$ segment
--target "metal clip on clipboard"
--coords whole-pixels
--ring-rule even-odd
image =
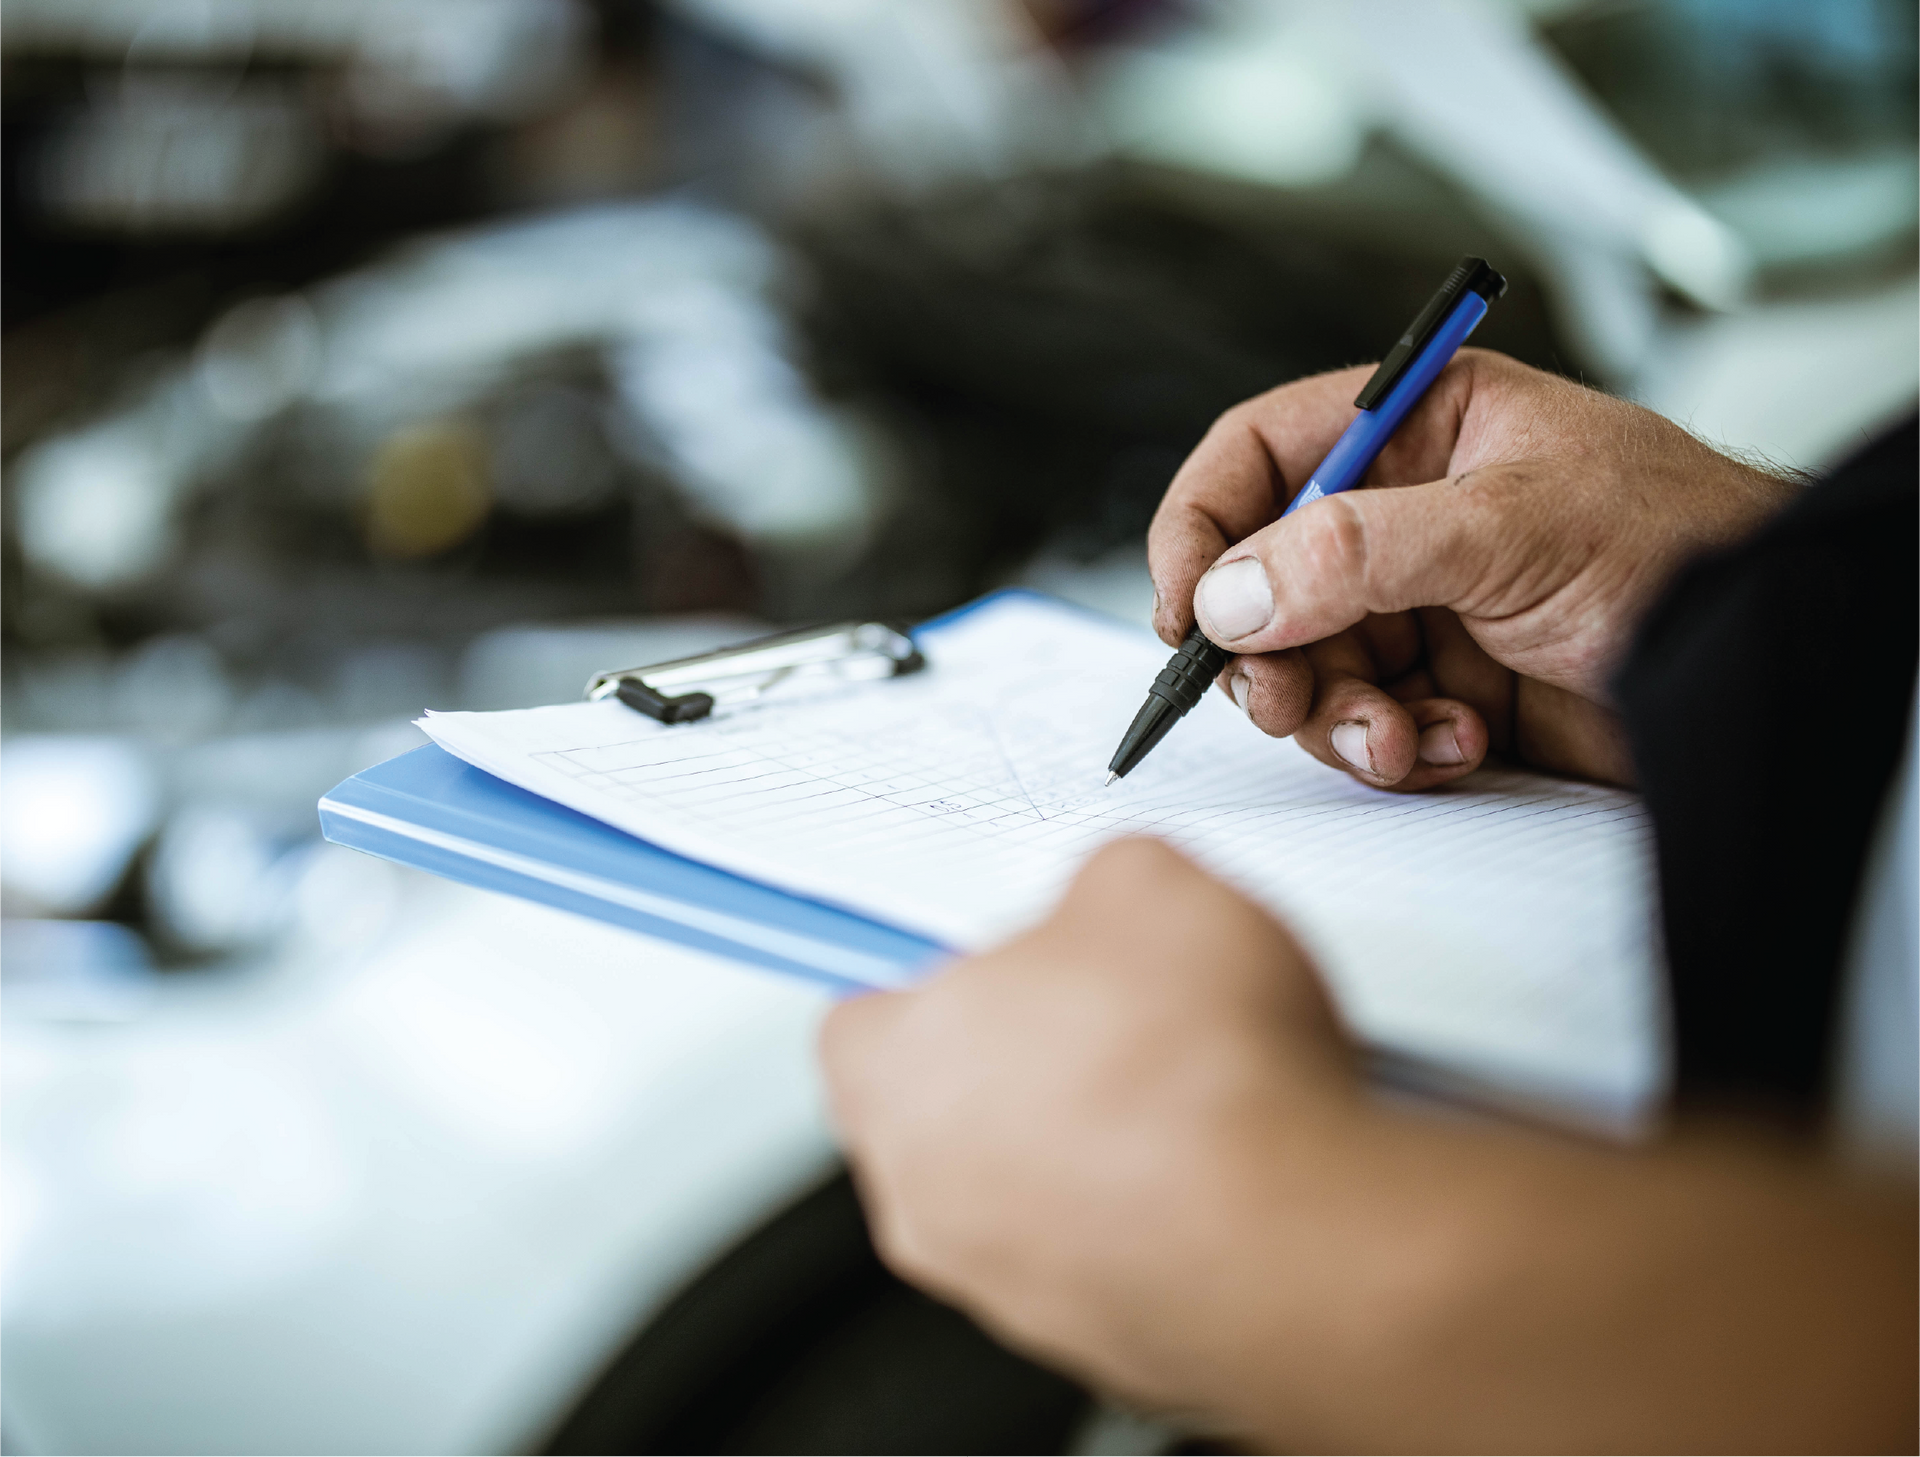
[[[719,651],[648,666],[596,674],[587,684],[585,697],[592,702],[611,696],[646,715],[668,725],[706,718],[714,709],[755,698],[783,683],[799,678],[836,678],[847,682],[876,680],[919,671],[926,663],[907,630],[884,623],[856,621],[765,637]]]

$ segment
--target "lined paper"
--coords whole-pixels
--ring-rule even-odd
[[[1127,779],[1103,788],[1107,761],[1167,650],[1148,634],[1028,595],[1006,595],[920,635],[930,667],[916,677],[768,699],[697,724],[662,726],[611,700],[501,713],[431,714],[421,725],[443,748],[500,777],[686,855],[969,948],[988,944],[1044,913],[1086,854],[1116,836],[1146,832],[1163,838],[1287,918],[1321,962],[1347,1021],[1368,1041],[1491,1082],[1631,1110],[1657,1095],[1662,1071],[1647,816],[1634,795],[1512,771],[1484,770],[1440,792],[1403,796],[1369,789],[1257,730],[1220,694],[1209,695]]]

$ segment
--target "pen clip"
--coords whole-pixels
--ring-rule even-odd
[[[709,653],[653,665],[596,674],[587,684],[585,696],[590,702],[612,697],[663,723],[691,722],[709,716],[715,708],[754,698],[794,678],[831,677],[852,682],[899,676],[917,671],[926,664],[908,630],[884,622],[853,622],[777,634]]]
[[[1491,302],[1503,296],[1508,281],[1481,257],[1464,257],[1381,362],[1355,399],[1355,405],[1362,410],[1374,409],[1394,387],[1456,305],[1467,293],[1475,293]]]

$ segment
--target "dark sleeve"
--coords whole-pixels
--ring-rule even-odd
[[[1685,1103],[1756,1103],[1799,1118],[1820,1115],[1847,931],[1877,810],[1897,766],[1914,685],[1920,618],[1920,503],[1915,422],[1909,421],[1807,492],[1754,539],[1685,569],[1650,615],[1616,687],[1657,837],[1663,925],[1671,979],[1679,1098]]]

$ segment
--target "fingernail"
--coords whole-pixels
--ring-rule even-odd
[[[1196,592],[1196,608],[1209,637],[1218,643],[1232,642],[1264,628],[1273,615],[1273,597],[1261,562],[1256,558],[1242,558],[1215,567],[1202,577]]]
[[[1249,705],[1252,682],[1250,675],[1243,673],[1236,673],[1229,679],[1229,687],[1233,697],[1242,712],[1250,715]]]
[[[1362,721],[1347,721],[1335,725],[1331,733],[1331,745],[1337,756],[1354,768],[1369,773],[1374,772],[1368,748],[1368,725]]]
[[[1418,756],[1422,762],[1437,766],[1450,766],[1464,763],[1466,757],[1460,749],[1452,722],[1432,724],[1422,731],[1419,739]]]

